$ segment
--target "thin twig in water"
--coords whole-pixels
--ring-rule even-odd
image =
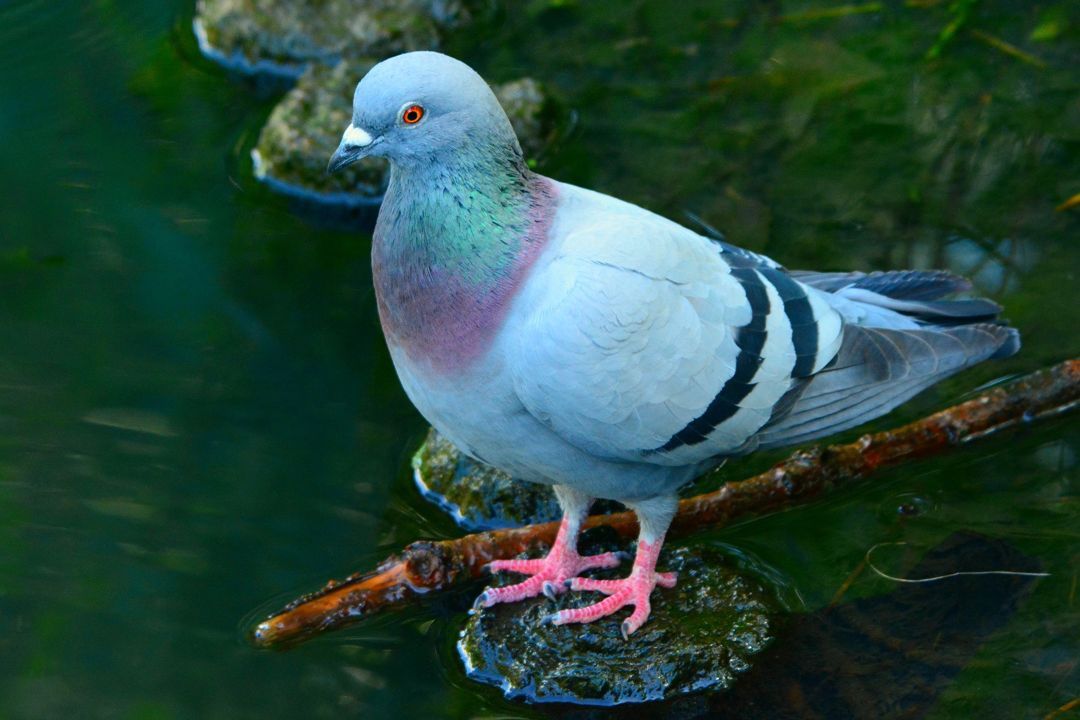
[[[1075,698],[1059,708],[1045,715],[1043,720],[1051,720],[1058,717],[1071,710],[1080,708],[1080,697]]]
[[[854,15],[881,12],[884,8],[884,4],[880,2],[870,2],[872,3],[847,5],[819,8],[813,8],[783,15],[778,18],[778,22],[800,22],[840,18]]]
[[[945,48],[968,20],[976,0],[955,0],[949,8],[952,18],[941,30],[935,43],[927,52],[925,56],[926,60],[934,60],[939,58]]]
[[[1054,209],[1058,212],[1062,212],[1076,207],[1080,207],[1080,193],[1077,193],[1064,201]]]
[[[957,571],[941,575],[922,578],[903,578],[888,574],[878,568],[871,559],[871,554],[878,548],[888,545],[907,545],[907,542],[887,542],[885,543],[878,543],[869,548],[864,557],[864,562],[874,573],[883,578],[897,583],[916,584],[928,583],[958,577],[971,576],[1002,575],[1032,577],[1049,577],[1051,573],[1045,572],[1019,571],[1004,569],[997,569],[974,571]]]
[[[866,557],[859,562],[855,568],[845,579],[835,593],[827,606],[831,607],[838,605],[856,579],[864,572],[867,564]]]
[[[1047,63],[1033,54],[1027,52],[1008,42],[986,32],[977,29],[973,29],[969,32],[975,38],[1000,51],[1025,63],[1040,69],[1047,69]]]

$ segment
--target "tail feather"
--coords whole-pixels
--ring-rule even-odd
[[[852,286],[841,290],[830,296],[834,298],[841,298],[865,305],[894,311],[923,324],[966,324],[977,322],[993,321],[1001,311],[1001,307],[992,301],[983,298],[954,300],[921,300],[899,299],[861,288]]]
[[[787,403],[787,412],[772,419],[757,436],[758,447],[775,447],[805,442],[854,427],[884,414],[930,386],[959,371],[989,358],[1009,356],[1019,348],[1019,333],[1014,329],[990,322],[956,326],[940,326],[912,329],[866,327],[852,324],[845,327],[841,349],[829,366],[805,381],[793,391],[795,399]]]
[[[866,274],[858,273],[797,273],[796,278],[820,291],[821,296],[851,324],[886,329],[908,329],[933,328],[995,322],[1002,308],[988,299],[945,299],[951,294],[970,289],[967,279],[942,271],[896,271]]]
[[[834,293],[849,287],[859,288],[892,298],[919,301],[935,300],[953,294],[970,290],[970,282],[964,278],[945,271],[902,270],[898,271],[879,271],[870,273],[854,272],[839,272],[825,273],[810,271],[791,271],[791,276],[803,283],[824,291]]]

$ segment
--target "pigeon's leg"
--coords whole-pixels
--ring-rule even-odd
[[[477,606],[489,607],[498,603],[516,601],[543,593],[551,598],[566,590],[569,581],[587,569],[616,567],[619,563],[618,554],[610,552],[591,556],[580,556],[577,551],[577,542],[580,529],[592,502],[591,498],[565,486],[555,485],[554,490],[564,513],[556,539],[546,557],[538,559],[495,560],[488,565],[491,572],[512,571],[532,576],[523,582],[507,586],[487,589],[476,599]]]
[[[612,580],[602,580],[587,578],[574,578],[570,586],[572,590],[596,591],[609,595],[604,600],[586,607],[563,610],[551,616],[551,621],[557,625],[579,622],[590,622],[607,616],[628,605],[634,605],[634,610],[621,626],[622,636],[627,637],[643,625],[651,611],[650,596],[655,586],[670,588],[675,586],[677,577],[674,572],[656,572],[657,559],[677,504],[677,499],[673,497],[661,497],[635,504],[629,504],[638,516],[641,527],[635,559],[631,573],[627,578]]]

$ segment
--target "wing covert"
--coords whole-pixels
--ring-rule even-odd
[[[607,214],[603,223],[580,224],[563,238],[551,261],[538,270],[522,294],[524,310],[510,351],[515,390],[526,409],[563,438],[586,451],[605,458],[676,465],[691,464],[738,450],[765,424],[798,375],[812,372],[834,356],[841,321],[826,303],[774,265],[732,266],[718,245],[676,224],[643,223],[640,218]]]

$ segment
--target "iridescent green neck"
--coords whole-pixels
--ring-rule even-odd
[[[420,166],[412,165],[392,167],[390,184],[379,217],[377,231],[390,255],[424,256],[434,265],[455,270],[463,279],[482,284],[490,281],[514,257],[513,245],[525,227],[531,202],[530,173],[519,158],[496,159],[492,153],[475,152]]]
[[[545,243],[554,201],[554,184],[528,170],[517,153],[485,147],[455,154],[435,162],[392,167],[390,186],[379,215],[373,249],[373,271],[383,327],[389,342],[400,347],[413,358],[443,370],[459,369],[469,364],[486,348],[497,329],[520,281]]]

